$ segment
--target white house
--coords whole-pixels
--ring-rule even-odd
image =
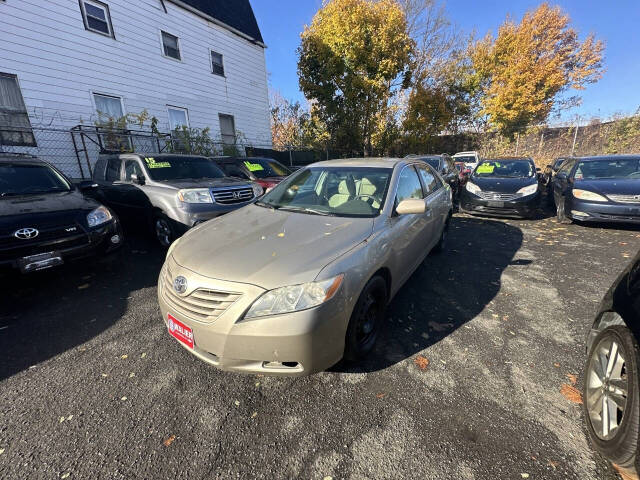
[[[254,146],[271,147],[267,78],[263,40],[249,0],[0,0],[0,147],[0,151],[11,149],[47,156],[70,175],[79,174],[73,158],[62,161],[68,155],[75,157],[74,147],[59,145],[57,154],[49,154],[43,147],[46,132],[56,128],[63,132],[78,124],[93,125],[99,112],[113,116],[147,111],[158,119],[160,131],[169,131],[181,125],[199,128],[210,127],[212,136],[231,143],[238,133]]]

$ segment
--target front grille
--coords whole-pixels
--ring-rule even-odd
[[[640,204],[640,195],[607,195],[609,199],[610,199],[615,202],[620,203],[636,204]]]
[[[217,318],[221,315],[236,301],[240,298],[242,294],[233,292],[226,292],[203,288],[199,288],[190,293],[189,295],[183,296],[176,293],[173,288],[173,279],[174,277],[168,267],[165,267],[162,276],[162,281],[161,286],[164,299],[170,306],[180,313],[200,321],[211,321]]]
[[[510,201],[520,198],[522,195],[518,193],[505,193],[485,191],[481,191],[476,194],[481,198],[487,200]]]
[[[221,204],[234,204],[248,202],[254,198],[253,188],[249,187],[236,187],[234,188],[227,188],[213,189],[212,194],[215,202]]]
[[[33,255],[53,251],[58,251],[76,247],[81,247],[89,244],[89,238],[85,231],[78,225],[66,225],[64,226],[40,227],[38,236],[30,239],[24,239],[16,238],[14,234],[15,230],[0,233],[0,259],[9,259]]]

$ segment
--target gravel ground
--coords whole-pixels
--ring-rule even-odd
[[[572,396],[560,393],[564,385],[581,384],[585,337],[602,295],[640,246],[640,230],[559,225],[552,219],[529,221],[480,219],[455,215],[446,253],[429,257],[389,305],[387,329],[371,359],[360,365],[338,365],[330,371],[298,380],[222,373],[189,355],[166,332],[159,317],[155,285],[164,254],[142,236],[132,236],[116,259],[90,261],[27,277],[2,277],[0,320],[0,479],[184,479],[225,478],[394,479],[616,479],[613,469],[590,449],[582,428],[580,407]]]

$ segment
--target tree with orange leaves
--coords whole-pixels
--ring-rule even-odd
[[[496,38],[489,35],[475,43],[469,51],[477,81],[482,87],[484,94],[482,98],[483,113],[488,116],[490,123],[503,134],[510,136],[530,125],[545,122],[553,109],[577,104],[580,100],[577,96],[561,99],[568,89],[582,90],[588,84],[597,82],[602,77],[604,44],[591,34],[583,42],[579,41],[577,31],[570,26],[570,17],[558,7],[543,3],[536,10],[527,12],[518,25],[508,18],[499,29]]]

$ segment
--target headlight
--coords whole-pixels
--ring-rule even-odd
[[[608,201],[605,197],[594,192],[578,189],[573,189],[573,197],[583,200],[599,202],[606,202]]]
[[[87,216],[87,220],[89,227],[95,227],[103,224],[109,221],[113,218],[109,210],[105,206],[101,206],[91,211]]]
[[[481,190],[481,188],[475,184],[470,181],[469,180],[466,184],[466,189],[471,193],[476,194],[480,192]]]
[[[537,184],[533,184],[519,189],[517,193],[521,195],[522,196],[527,196],[535,194],[537,192],[538,186]]]
[[[182,202],[187,203],[214,203],[210,191],[207,189],[185,189],[178,192],[178,197]]]
[[[322,281],[278,288],[266,292],[254,302],[244,318],[251,318],[284,313],[302,310],[317,306],[327,301],[333,297],[338,290],[345,276],[341,274],[338,276]]]
[[[263,187],[260,185],[256,183],[255,182],[252,186],[253,192],[255,197],[259,197],[263,195],[264,191]]]

